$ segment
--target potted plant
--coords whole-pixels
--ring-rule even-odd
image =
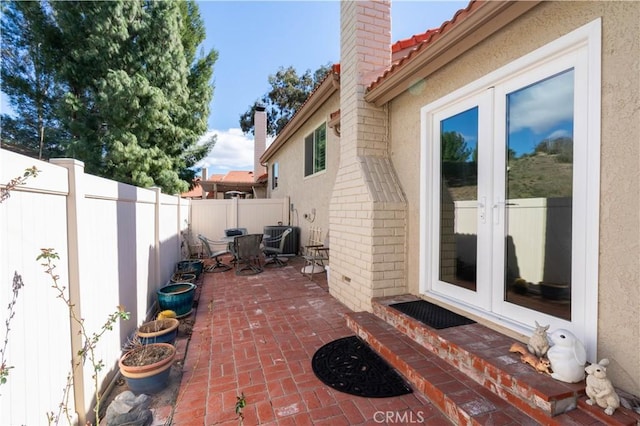
[[[149,394],[155,393],[163,389],[167,383],[176,353],[176,348],[172,345],[168,343],[151,343],[146,345],[138,344],[128,351],[120,358],[119,363],[120,372],[124,377],[129,388],[133,393],[138,394],[142,393]]]
[[[148,322],[147,322],[138,327],[136,334],[141,344],[164,343],[174,344],[176,338],[178,333],[178,328],[180,323],[178,319],[174,318],[163,318]]]

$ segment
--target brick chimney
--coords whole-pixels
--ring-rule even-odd
[[[254,175],[253,173],[254,182],[262,175],[266,172],[266,168],[260,164],[260,158],[266,149],[267,126],[265,106],[257,106],[255,110],[254,119]]]
[[[405,244],[406,202],[388,154],[388,118],[386,109],[368,103],[364,100],[365,88],[391,64],[391,5],[389,0],[374,1],[341,1],[341,68],[340,109],[341,113],[340,162],[330,204],[331,268],[329,287],[332,294],[353,310],[371,310],[371,298],[406,293],[405,272]]]

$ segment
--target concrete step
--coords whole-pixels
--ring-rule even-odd
[[[536,424],[565,425],[588,424],[635,425],[638,419],[628,410],[618,409],[613,416],[607,416],[601,409],[585,404],[584,384],[567,384],[553,379],[520,362],[518,355],[508,352],[514,340],[478,324],[474,324],[439,330],[433,329],[387,305],[418,299],[413,296],[407,295],[398,297],[375,299],[373,313],[354,313],[347,315],[348,326],[358,335],[366,341],[417,389],[431,399],[455,424]]]

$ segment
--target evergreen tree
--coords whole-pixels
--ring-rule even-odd
[[[197,147],[198,138],[205,133],[212,88],[209,83],[216,54],[213,50],[197,60],[195,56],[196,48],[204,38],[202,23],[195,2],[156,2],[119,0],[110,2],[55,2],[53,7],[60,19],[62,38],[68,47],[69,60],[63,74],[71,89],[65,99],[69,127],[75,136],[70,152],[86,160],[95,171],[107,177],[145,187],[154,185],[162,187],[165,192],[174,193],[186,190],[194,172],[189,169],[209,152],[214,140]]]
[[[206,131],[213,88],[210,83],[217,54],[214,50],[196,55],[197,47],[205,38],[204,26],[194,0],[153,1],[143,0],[114,0],[107,2],[73,1],[38,3],[51,22],[42,43],[55,61],[55,78],[66,91],[55,99],[60,108],[56,112],[61,127],[70,134],[65,146],[65,155],[84,161],[87,172],[144,187],[159,186],[168,194],[186,190],[194,174],[192,167],[209,152],[216,140],[212,139],[199,145],[198,140]],[[25,33],[40,29],[24,28]]]
[[[1,2],[1,16],[2,46],[1,55],[1,89],[8,97],[8,102],[16,115],[4,113],[0,118],[2,130],[2,142],[20,146],[41,159],[60,154],[66,135],[55,115],[55,104],[61,93],[62,87],[56,82],[53,65],[55,59],[47,39],[51,32],[51,21],[38,2]]]
[[[298,76],[294,68],[290,66],[286,69],[281,67],[275,75],[271,75],[267,78],[272,89],[256,102],[240,117],[240,126],[244,133],[254,133],[254,116],[256,107],[261,105],[265,108],[267,115],[267,134],[273,136],[277,135],[306,100],[311,93],[330,71],[332,67],[328,64],[321,67],[312,74],[308,69],[303,75]]]

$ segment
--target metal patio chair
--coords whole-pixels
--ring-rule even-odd
[[[230,228],[224,230],[225,235],[225,239],[230,240],[228,244],[228,250],[232,253],[233,257],[232,263],[235,263],[236,258],[237,258],[236,254],[234,250],[234,244],[233,240],[236,236],[245,235],[249,234],[247,228]]]
[[[265,266],[272,265],[278,267],[282,267],[286,265],[287,258],[283,258],[281,257],[284,252],[287,241],[287,236],[293,232],[293,228],[287,228],[282,232],[280,236],[266,240],[266,242],[271,243],[279,243],[276,247],[269,246],[265,246],[262,250],[266,258],[265,262]]]
[[[205,272],[224,272],[232,269],[232,266],[224,263],[220,260],[220,257],[230,253],[227,248],[215,251],[211,250],[211,245],[220,243],[207,238],[199,233],[198,238],[202,243],[202,247],[204,251],[204,258],[214,260],[214,264],[205,267]]]
[[[236,275],[253,275],[263,272],[263,268],[260,261],[261,249],[263,234],[247,234],[245,235],[240,235],[235,237],[233,243],[233,250],[236,256],[236,267],[235,271]]]

